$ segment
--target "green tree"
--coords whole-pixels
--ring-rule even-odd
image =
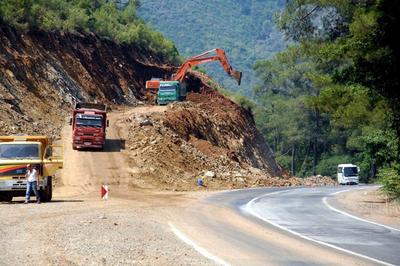
[[[0,15],[5,21],[18,28],[25,31],[34,28],[40,28],[46,30],[58,30],[71,32],[78,31],[86,31],[95,33],[103,37],[108,38],[121,43],[134,43],[140,47],[151,51],[157,54],[162,58],[176,64],[179,59],[179,55],[175,46],[172,42],[164,38],[164,36],[147,25],[137,16],[136,12],[140,2],[136,0],[118,1],[96,0],[72,0],[68,1],[60,0],[3,0],[0,6]]]
[[[268,106],[271,100],[265,100],[265,96],[273,94],[287,101],[301,97],[305,98],[304,118],[307,130],[299,150],[303,152],[297,160],[304,166],[298,174],[304,174],[316,171],[329,172],[327,165],[342,160],[349,160],[362,166],[362,175],[366,178],[375,175],[376,169],[395,165],[398,160],[398,151],[399,129],[397,113],[398,106],[398,91],[393,89],[398,82],[398,53],[399,46],[394,47],[393,27],[398,24],[398,15],[393,17],[399,9],[388,1],[331,1],[313,0],[309,1],[295,0],[289,2],[284,11],[277,16],[278,25],[288,38],[297,43],[271,60],[257,62],[255,66],[256,72],[262,82],[254,88],[261,105]],[[276,121],[260,118],[266,137],[275,130],[275,125],[281,121],[295,131],[296,127],[278,116]],[[293,137],[287,134],[279,134],[283,142],[289,143]],[[282,116],[290,116],[288,110]],[[286,106],[295,110],[300,111],[293,106]],[[313,154],[310,161],[308,154]],[[286,152],[281,148],[280,153]]]

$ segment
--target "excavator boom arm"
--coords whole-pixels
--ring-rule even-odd
[[[234,70],[229,63],[224,51],[221,49],[218,48],[211,50],[198,55],[186,60],[181,66],[178,70],[173,76],[173,80],[182,82],[184,78],[187,71],[191,68],[195,66],[209,62],[215,61],[219,61],[224,68],[225,72],[237,81],[239,86],[241,82],[242,72]],[[208,56],[215,52],[217,55]]]

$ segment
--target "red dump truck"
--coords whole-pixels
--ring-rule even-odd
[[[87,148],[98,149],[102,150],[104,148],[106,139],[106,129],[109,125],[109,121],[107,119],[106,110],[107,112],[105,104],[89,103],[77,103],[73,111],[73,115],[69,123],[72,125],[72,148],[75,150],[83,149]]]

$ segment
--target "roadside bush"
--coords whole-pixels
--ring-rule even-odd
[[[285,169],[290,169],[291,161],[291,156],[276,154],[275,157],[275,159],[279,165],[280,165]]]
[[[233,101],[242,107],[250,111],[254,110],[256,108],[256,104],[247,97],[242,95],[234,95],[232,98]]]
[[[393,199],[395,199],[400,200],[400,165],[396,165],[395,167],[391,167],[385,168],[380,169],[378,175],[378,181],[383,185],[382,190],[386,194]]]

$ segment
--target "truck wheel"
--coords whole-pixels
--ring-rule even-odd
[[[13,196],[9,194],[0,194],[0,202],[11,202],[13,198]]]
[[[47,178],[47,184],[46,188],[40,191],[41,201],[46,202],[50,202],[52,198],[52,177],[50,176],[48,177]]]
[[[77,150],[77,147],[76,146],[72,144],[72,148],[73,150]]]

